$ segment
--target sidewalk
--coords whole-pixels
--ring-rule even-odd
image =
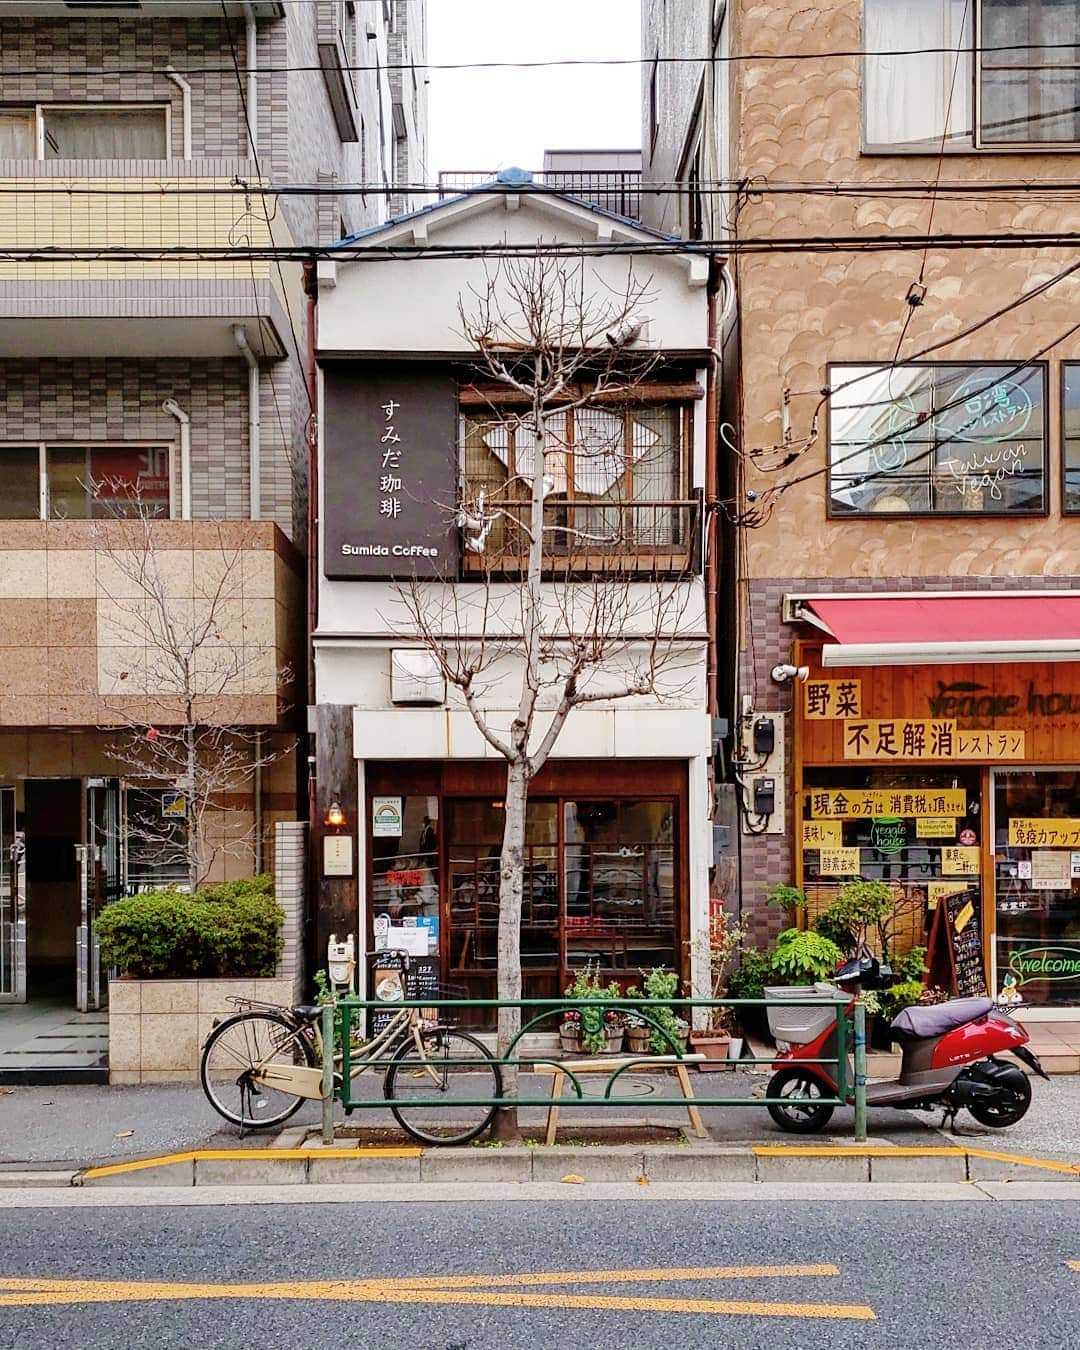
[[[198,1149],[264,1149],[275,1141],[271,1135],[255,1134],[243,1138],[212,1111],[197,1084],[132,1087],[74,1086],[12,1088],[0,1095],[0,1172],[80,1168],[91,1165]],[[982,1131],[962,1112],[960,1136],[938,1130],[940,1115],[883,1111],[869,1113],[869,1143],[895,1147],[964,1145],[1068,1162],[1080,1162],[1076,1123],[1080,1116],[1080,1078],[1064,1075],[1048,1083],[1035,1079],[1033,1105],[1024,1120],[1005,1131]],[[853,1141],[853,1112],[838,1108],[825,1136],[789,1136],[773,1125],[764,1107],[702,1107],[711,1146],[787,1145],[812,1147],[828,1140],[849,1146]],[[573,1140],[575,1124],[621,1127],[649,1124],[680,1128],[687,1118],[680,1108],[648,1108],[648,1097],[670,1094],[670,1079],[641,1077],[633,1080],[634,1096],[618,1108],[566,1108],[560,1121],[560,1139]],[[767,1083],[766,1073],[693,1074],[694,1091],[702,1095],[751,1097]],[[365,1110],[354,1113],[348,1125],[378,1128],[382,1142],[412,1144],[405,1135],[388,1136],[395,1123],[387,1110]],[[285,1128],[317,1128],[321,1115],[319,1103],[306,1103]],[[546,1106],[522,1109],[523,1124],[539,1126],[546,1117]],[[549,1091],[550,1079],[523,1080],[523,1089],[536,1098]],[[692,1142],[677,1145],[686,1154],[703,1146]],[[604,1151],[602,1146],[590,1145],[590,1152]]]

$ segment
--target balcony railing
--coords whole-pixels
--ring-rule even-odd
[[[573,499],[545,502],[544,570],[549,574],[674,575],[696,572],[700,561],[699,536],[700,502],[696,499],[632,502]],[[485,502],[485,515],[493,517],[481,552],[463,550],[465,574],[517,575],[527,566],[529,501],[491,498]]]
[[[641,170],[624,169],[608,171],[571,171],[563,170],[533,171],[532,178],[536,185],[577,197],[586,202],[616,214],[635,220],[640,220]],[[442,171],[439,175],[439,198],[474,189],[494,182],[497,171]]]

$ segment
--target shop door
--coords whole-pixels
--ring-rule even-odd
[[[77,846],[80,903],[79,924],[76,931],[76,1000],[79,1011],[85,1012],[100,1009],[105,1003],[105,989],[100,957],[100,945],[96,930],[96,919],[103,906],[120,897],[119,830],[119,780],[92,779],[87,782],[87,844]]]
[[[26,949],[25,880],[22,836],[16,832],[15,793],[14,787],[0,787],[0,1002],[26,1002]]]

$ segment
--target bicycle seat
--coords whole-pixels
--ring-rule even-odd
[[[292,1008],[292,1013],[300,1020],[304,1022],[313,1022],[319,1020],[321,1017],[323,1009],[321,1005],[300,1005]]]

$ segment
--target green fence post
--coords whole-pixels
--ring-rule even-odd
[[[866,1051],[866,1009],[861,1000],[857,1000],[854,1009],[854,1076],[855,1140],[863,1143],[867,1138],[866,1112],[867,1108],[866,1093],[867,1072]]]
[[[334,1141],[334,1065],[335,1009],[332,1004],[326,1004],[322,1011],[323,1072],[322,1091],[322,1141],[324,1145],[332,1145]],[[347,1016],[343,1011],[343,1022],[347,1022]]]

